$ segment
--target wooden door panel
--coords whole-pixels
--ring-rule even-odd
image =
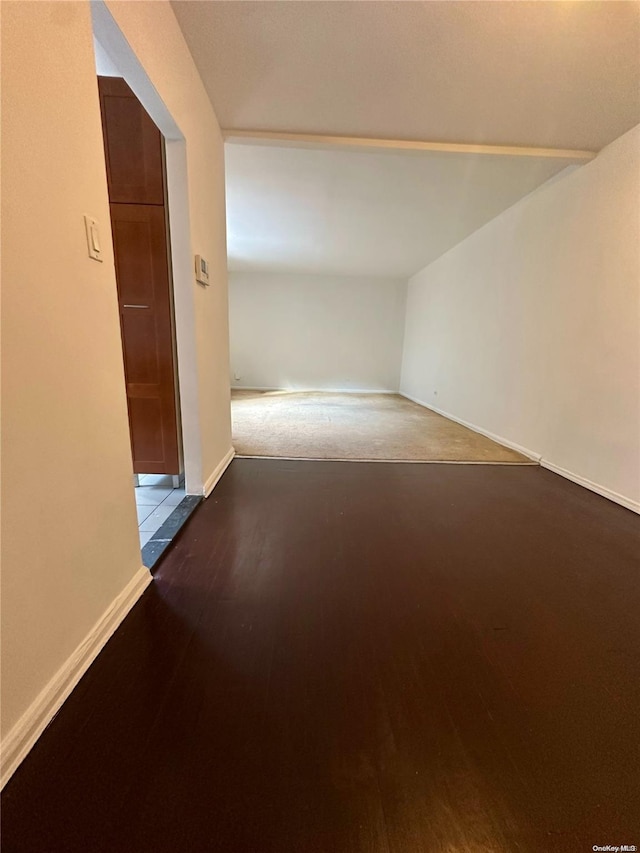
[[[110,201],[115,203],[164,204],[163,160],[162,151],[162,135],[124,80],[120,78],[98,77]]]
[[[156,320],[154,311],[150,309],[140,309],[122,308],[120,312],[121,322],[121,329],[124,347],[125,371],[128,385],[136,384],[145,385],[153,384],[159,385],[161,380],[160,371],[160,359],[156,343]]]
[[[164,448],[164,436],[162,428],[163,415],[161,399],[157,396],[151,397],[129,395],[128,399],[130,414],[132,448],[134,459],[148,460],[147,464],[159,464],[163,462]],[[162,472],[148,471],[148,473],[164,473]]]
[[[178,424],[171,285],[166,225],[163,141],[162,135],[124,80],[120,78],[98,77],[113,237],[134,471],[138,473],[158,473],[179,474],[181,465]]]
[[[149,207],[149,217],[143,217],[138,206],[126,205],[133,209],[128,217],[124,205],[117,221],[118,234],[114,234],[114,242],[117,238],[117,263],[122,281],[121,291],[123,299],[127,304],[146,305],[152,304],[154,300],[154,277],[160,271],[153,268],[154,258],[157,263],[163,264],[162,251],[166,255],[166,249],[159,244],[163,237],[163,232],[159,227],[159,221],[164,221],[164,212],[162,207]]]
[[[166,231],[164,208],[150,205],[110,204],[111,217],[128,401],[134,468],[135,473],[180,473],[176,415],[176,398],[172,319]]]

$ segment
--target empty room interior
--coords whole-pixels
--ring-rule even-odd
[[[2,50],[2,849],[8,853],[210,853],[566,853],[639,849],[640,829],[640,3],[635,0],[242,0],[4,0],[0,3]]]
[[[229,271],[230,371],[233,445],[238,456],[357,460],[532,464],[541,454],[482,428],[465,426],[447,407],[453,352],[440,350],[436,365],[424,346],[433,336],[429,307],[416,310],[420,278],[437,259],[546,183],[565,178],[583,163],[585,155],[563,151],[553,156],[533,150],[524,155],[465,151],[403,150],[392,143],[374,148],[282,139],[265,139],[228,135],[225,150]],[[457,349],[467,335],[471,336],[454,360],[465,390],[473,388],[476,370],[486,370],[484,386],[497,403],[504,398],[511,376],[503,374],[504,349],[486,353],[486,364],[476,366],[474,353],[483,347],[484,329],[466,328],[478,307],[470,304],[458,313],[464,327],[449,344]],[[513,304],[514,322],[520,327],[538,322],[537,314],[521,314],[523,307]],[[482,324],[493,323],[492,314],[506,309],[491,300]]]

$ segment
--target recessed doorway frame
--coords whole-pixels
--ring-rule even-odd
[[[151,118],[164,136],[171,263],[173,291],[177,363],[185,481],[185,490],[188,495],[203,495],[203,483],[196,338],[196,325],[187,168],[187,152],[186,139],[112,16],[103,0],[92,0],[91,9],[96,56],[109,66],[113,74],[123,77]]]

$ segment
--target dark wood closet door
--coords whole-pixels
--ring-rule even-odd
[[[149,205],[111,204],[111,213],[125,370],[134,469],[135,473],[179,473],[179,458],[177,434],[171,307],[167,296],[169,288],[164,207]]]
[[[164,205],[164,175],[162,146],[163,142],[162,135],[131,90],[122,78],[98,77],[105,152],[110,202]]]
[[[134,473],[180,474],[181,470],[172,294],[164,188],[163,137],[123,79],[98,77],[99,83],[121,328]]]

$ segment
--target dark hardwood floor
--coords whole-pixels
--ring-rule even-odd
[[[5,789],[2,805],[4,853],[146,853],[212,851],[260,853],[540,853],[592,851],[593,845],[640,845],[640,536],[638,516],[537,467],[349,463],[235,460],[210,498],[198,508],[156,570],[156,578]]]

